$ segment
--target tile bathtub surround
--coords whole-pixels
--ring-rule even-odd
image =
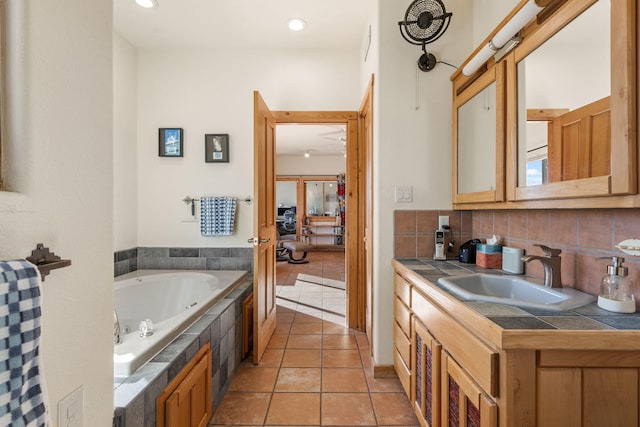
[[[134,271],[138,271],[137,262],[138,252],[137,248],[134,248],[125,250],[114,252],[114,277],[116,277]]]
[[[115,277],[140,269],[201,270],[243,270],[252,272],[253,264],[253,248],[181,248],[159,247],[139,247],[114,253],[114,273]]]
[[[222,300],[209,310],[180,336],[159,353],[149,362],[128,378],[114,383],[114,427],[155,426],[156,407],[155,402],[158,396],[204,344],[209,340],[212,350],[212,386],[213,408],[218,406],[229,387],[231,379],[240,365],[242,348],[242,302],[252,291],[252,279],[247,279]]]
[[[544,210],[505,210],[457,211],[450,215],[454,240],[457,228],[454,224],[454,218],[460,218],[461,224],[462,243],[472,237],[484,240],[494,235],[502,237],[507,246],[524,249],[526,254],[542,254],[541,249],[532,245],[539,244],[562,249],[562,280],[564,285],[576,288],[594,295],[598,294],[601,279],[606,273],[607,260],[597,260],[598,257],[620,256],[625,258],[625,264],[629,269],[629,276],[634,283],[636,301],[640,302],[640,258],[625,254],[616,249],[615,245],[626,239],[640,239],[640,209],[580,209]],[[433,231],[419,227],[417,218],[424,215],[437,223],[437,215],[447,211],[394,211],[394,257],[399,258],[433,258]],[[535,277],[543,277],[542,263],[536,261],[525,264],[525,273]],[[431,250],[420,250],[423,245]]]

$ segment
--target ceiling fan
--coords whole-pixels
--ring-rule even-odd
[[[340,127],[337,130],[328,132],[321,133],[317,136],[323,137],[321,138],[336,140],[341,141],[345,141],[346,143],[346,131],[345,129]]]

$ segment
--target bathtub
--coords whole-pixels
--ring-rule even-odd
[[[209,309],[232,290],[245,278],[248,272],[219,270],[213,271],[140,270],[117,277],[114,286],[114,306],[119,320],[121,344],[114,344],[114,377],[120,378],[129,376],[170,343]],[[149,318],[153,324],[153,335],[141,337],[139,330],[140,322]]]

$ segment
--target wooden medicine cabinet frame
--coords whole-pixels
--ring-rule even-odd
[[[599,0],[581,0],[567,2],[555,13],[540,25],[533,24],[524,30],[529,33],[507,58],[508,99],[515,103],[507,105],[507,127],[510,131],[507,136],[507,149],[508,157],[513,163],[514,170],[507,173],[508,199],[516,201],[542,199],[561,199],[632,194],[637,193],[636,119],[635,115],[636,109],[636,55],[635,0],[611,0],[611,108],[611,159],[610,174],[606,175],[549,183],[537,186],[519,187],[517,181],[517,98],[517,64],[554,35]]]
[[[640,207],[638,184],[637,115],[637,33],[638,8],[635,0],[611,0],[611,74],[611,166],[609,175],[590,177],[526,187],[518,185],[518,133],[517,64],[568,24],[576,17],[600,0],[574,0],[564,2],[558,1],[541,12],[536,19],[520,31],[521,43],[496,63],[491,58],[485,66],[487,70],[468,77],[461,73],[462,67],[452,76],[454,113],[453,118],[453,209],[571,208]],[[506,198],[493,201],[483,197],[476,199],[470,196],[460,197],[457,193],[457,125],[456,120],[457,88],[473,85],[475,79],[479,79],[493,68],[499,70],[504,66],[505,90],[505,101],[503,105],[504,123],[504,156],[503,170],[495,175],[505,186]],[[485,39],[484,45],[527,0],[522,0],[510,15]],[[500,164],[500,154],[497,148],[497,164]],[[548,74],[553,78],[551,69]]]
[[[453,83],[453,125],[452,129],[453,141],[453,203],[461,203],[494,202],[504,201],[505,188],[504,183],[505,157],[505,68],[502,62],[488,69],[475,79],[456,79]],[[488,87],[495,82],[495,124],[496,128],[495,141],[495,171],[479,169],[473,173],[490,173],[495,172],[495,184],[493,188],[483,191],[459,193],[461,176],[460,177],[459,153],[461,149],[459,145],[459,109],[473,98],[481,94],[484,89]]]

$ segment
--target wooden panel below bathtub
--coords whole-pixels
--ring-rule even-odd
[[[212,354],[209,341],[207,342],[187,364],[183,370],[175,377],[156,400],[156,427],[206,427],[213,414],[211,385],[212,377]]]
[[[253,292],[243,302],[243,324],[242,347],[242,358],[244,359],[248,354],[251,350],[253,345]]]

